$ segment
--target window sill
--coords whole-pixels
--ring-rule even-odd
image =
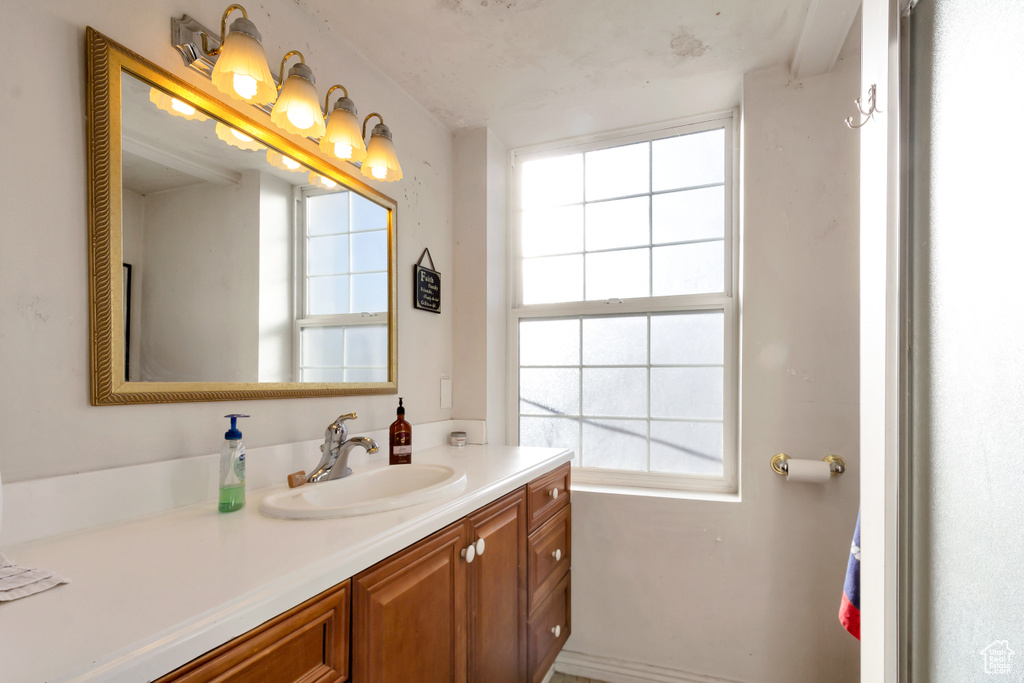
[[[742,502],[740,493],[707,492],[635,486],[586,483],[572,481],[571,486],[572,493],[586,493],[620,495],[702,501],[736,503]]]

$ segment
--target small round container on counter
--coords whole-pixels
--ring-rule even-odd
[[[466,432],[462,431],[454,431],[450,433],[449,441],[450,445],[460,447],[465,446],[467,442],[467,436]]]

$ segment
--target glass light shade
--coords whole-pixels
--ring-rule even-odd
[[[246,151],[257,151],[264,148],[264,145],[240,131],[221,122],[217,122],[216,127],[216,134],[219,139],[230,145]]]
[[[206,121],[209,117],[197,110],[192,106],[174,97],[163,91],[156,88],[150,88],[150,101],[155,104],[158,108],[172,115],[190,120]]]
[[[258,31],[248,19],[240,18],[231,24],[231,30],[225,39],[211,74],[211,79],[215,87],[232,98],[258,105],[268,105],[274,102],[277,97],[277,89],[265,55]]]
[[[295,172],[300,170],[302,166],[299,162],[272,149],[268,149],[267,156],[267,161],[273,166],[280,169]]]
[[[339,184],[335,181],[312,170],[309,174],[309,180],[310,184],[316,187],[327,190],[332,190],[338,188]]]
[[[352,112],[336,107],[332,112],[327,122],[326,131],[319,144],[321,150],[340,159],[355,162],[363,161],[366,155],[366,147],[361,134],[359,121]]]
[[[376,127],[367,148],[366,156],[361,167],[361,171],[365,176],[389,182],[396,181],[402,179],[402,173],[393,142],[390,138],[377,134]]]
[[[325,124],[311,70],[303,63],[293,65],[271,112],[271,121],[279,127],[292,134],[310,137],[322,137],[325,133]]]

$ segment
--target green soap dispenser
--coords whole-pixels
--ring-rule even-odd
[[[239,510],[245,505],[245,450],[241,440],[242,434],[237,428],[237,418],[249,418],[250,415],[234,414],[224,416],[231,419],[231,427],[225,434],[225,441],[222,451],[220,465],[219,504],[218,509],[223,513]]]

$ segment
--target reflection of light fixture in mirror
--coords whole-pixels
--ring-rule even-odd
[[[338,188],[338,183],[333,180],[314,171],[309,172],[309,180],[310,184],[316,187],[327,190],[332,190]]]
[[[268,149],[267,156],[267,161],[273,166],[282,170],[297,171],[301,168],[301,164],[295,160],[272,149]]]
[[[347,89],[340,85],[334,85],[328,90],[325,100],[324,111],[327,111],[330,95],[334,90],[341,89],[344,95],[336,101],[327,121],[326,131],[319,143],[320,149],[324,152],[340,159],[355,162],[361,162],[366,157],[366,148],[356,115],[357,111],[353,102],[348,96]]]
[[[281,61],[281,78],[284,79],[284,67],[288,57],[298,56],[300,61],[291,67],[287,79],[283,81],[278,98],[271,112],[271,121],[281,128],[292,134],[311,137],[319,137],[324,135],[325,129],[324,117],[320,107],[314,79],[311,69],[305,64],[303,55],[297,51],[289,51]]]
[[[220,46],[214,50],[209,50],[207,33],[202,34],[202,49],[209,56],[219,55],[210,75],[213,84],[222,92],[236,99],[258,105],[267,105],[273,103],[277,96],[277,89],[264,52],[260,33],[248,18],[246,10],[241,5],[232,4],[224,12],[221,25]],[[230,31],[225,37],[227,17],[236,8],[243,14],[231,24]]]
[[[402,179],[402,173],[393,142],[390,130],[384,123],[380,114],[373,112],[364,119],[362,132],[365,138],[366,122],[375,115],[381,121],[372,130],[367,152],[361,168],[363,175],[388,182],[396,181]]]
[[[150,101],[160,109],[172,115],[191,120],[206,121],[209,117],[195,109],[196,108],[154,87],[150,88]]]
[[[216,134],[219,139],[230,145],[246,151],[257,151],[264,148],[264,145],[238,130],[221,122],[216,122]]]

